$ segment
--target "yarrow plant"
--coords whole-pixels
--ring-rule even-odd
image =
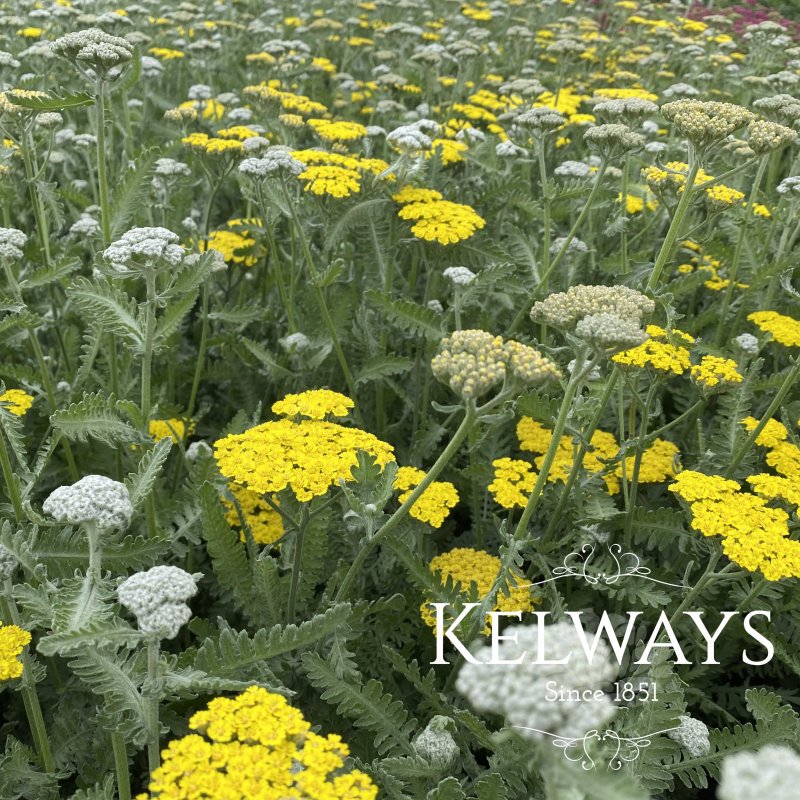
[[[797,794],[800,540],[800,32],[778,5],[528,0],[295,3],[10,2],[0,15],[0,473],[0,797],[42,800],[240,800],[690,800]]]

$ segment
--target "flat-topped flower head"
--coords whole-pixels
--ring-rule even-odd
[[[637,291],[628,287],[622,286],[582,285],[571,286],[566,292],[550,294],[545,300],[536,302],[533,306],[530,314],[532,321],[541,322],[565,330],[573,330],[577,323],[587,316],[593,315],[608,314],[640,324],[643,317],[652,313],[656,307],[654,301]]]
[[[289,488],[302,503],[323,495],[340,481],[352,480],[352,468],[358,464],[358,451],[362,450],[372,455],[381,467],[394,460],[393,447],[368,432],[321,419],[283,419],[263,423],[240,434],[232,434],[214,443],[214,454],[221,473],[241,485],[260,494],[273,494]],[[303,407],[319,414],[322,406],[302,400]],[[290,406],[296,409],[297,404],[290,402]],[[344,410],[345,405],[338,405],[339,410]]]
[[[310,419],[322,420],[328,416],[341,417],[346,417],[355,405],[354,401],[345,395],[326,389],[315,389],[296,394],[288,394],[281,400],[274,403],[271,409],[276,415],[290,417],[304,417]]]
[[[117,589],[117,594],[120,604],[129,610],[136,617],[139,630],[146,636],[161,639],[173,639],[182,627],[191,617],[191,610],[185,602],[197,593],[196,578],[200,576],[194,576],[177,567],[171,566],[156,566],[144,572],[136,573],[121,583]]]
[[[599,314],[591,314],[586,316],[577,323],[574,332],[577,337],[592,344],[600,350],[609,351],[637,346],[647,340],[647,334],[635,319],[619,317],[615,314],[603,312]]]
[[[681,715],[680,720],[680,727],[667,733],[667,736],[684,748],[691,757],[698,758],[706,755],[710,752],[709,729],[703,722],[688,715]]]
[[[433,374],[440,381],[447,384],[458,394],[467,399],[476,398],[482,395],[494,386],[502,383],[505,377],[505,351],[503,338],[480,330],[464,330],[455,332],[441,341],[439,354],[434,357],[431,363]]]
[[[430,200],[432,201],[410,202],[403,206],[397,214],[402,219],[415,221],[411,228],[412,232],[420,239],[445,245],[454,244],[469,238],[478,230],[485,226],[485,221],[471,206],[444,200]]]
[[[184,255],[184,249],[179,243],[178,235],[163,227],[137,227],[130,230],[104,250],[102,254],[104,260],[113,271],[123,274],[176,267],[181,263]]]
[[[0,258],[12,260],[20,260],[23,256],[23,249],[27,241],[27,235],[21,231],[15,228],[8,228],[0,227]]]
[[[594,113],[613,120],[621,120],[627,123],[637,121],[643,117],[655,114],[660,108],[652,101],[637,97],[608,99],[601,97],[599,102],[595,104],[593,109]]]
[[[23,665],[18,659],[24,648],[31,640],[31,633],[15,625],[4,625],[0,621],[0,682],[21,677],[23,670]]]
[[[52,52],[73,61],[93,68],[102,74],[112,68],[129,62],[133,57],[133,46],[125,39],[108,34],[97,28],[92,28],[71,33],[57,39],[50,45]]]
[[[584,134],[584,139],[589,147],[607,159],[616,158],[630,152],[642,148],[645,143],[645,138],[631,129],[626,125],[619,123],[609,123],[590,127]]]
[[[771,800],[795,800],[800,779],[800,757],[794,749],[785,745],[770,744],[756,751],[746,751],[734,753],[724,758],[721,765],[719,786],[717,794],[718,800],[752,800],[757,797],[767,797]]]
[[[71,486],[62,486],[53,491],[43,503],[43,512],[58,521],[73,525],[92,525],[103,530],[126,530],[134,513],[127,487],[122,483],[100,475],[87,475]]]
[[[300,161],[292,156],[290,148],[281,146],[274,146],[269,148],[259,157],[246,158],[241,162],[238,169],[241,174],[259,180],[278,175],[284,175],[299,176],[307,167]]]
[[[786,347],[800,347],[800,321],[774,311],[758,311],[750,314],[747,319],[754,323],[762,332],[771,334],[773,340]]]
[[[721,141],[737,130],[755,120],[755,115],[747,109],[734,104],[715,101],[704,101],[693,99],[682,99],[665,104],[661,108],[662,115],[674,125],[676,129],[698,147],[704,147],[715,142]]]
[[[458,492],[452,483],[444,481],[434,481],[425,490],[410,509],[409,515],[438,529],[450,513],[451,509],[457,505],[459,498]],[[425,471],[413,467],[405,466],[398,468],[393,485],[394,489],[401,492],[398,500],[403,504],[425,477]]]
[[[557,130],[566,124],[567,118],[559,111],[553,108],[543,106],[533,108],[523,112],[516,116],[515,123],[533,131],[546,132],[551,132]]]
[[[704,355],[699,363],[691,367],[690,374],[693,381],[703,390],[707,392],[714,391],[720,391],[743,382],[743,377],[738,370],[736,362],[731,359],[709,355]]]
[[[34,397],[21,389],[9,389],[0,395],[0,404],[10,413],[20,417],[25,415],[32,405],[34,401]]]
[[[757,120],[750,123],[748,130],[748,146],[759,156],[779,149],[794,142],[800,134],[795,130],[775,122],[763,120]]]

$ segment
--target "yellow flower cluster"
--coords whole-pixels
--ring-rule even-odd
[[[312,128],[319,138],[326,142],[351,142],[365,137],[367,133],[367,128],[359,123],[346,121],[339,121],[313,118],[315,119],[309,119],[307,124]]]
[[[455,548],[447,552],[434,557],[430,563],[430,569],[432,573],[440,572],[444,583],[449,576],[458,587],[461,594],[467,595],[471,583],[475,582],[479,599],[484,598],[491,590],[502,566],[500,559],[484,551],[470,548]],[[529,586],[518,586],[510,589],[509,596],[498,591],[494,611],[529,611],[534,607]],[[421,618],[430,627],[435,629],[436,623],[435,611],[427,601],[420,606]],[[483,633],[490,632],[487,626]],[[521,575],[515,577],[525,580]]]
[[[787,347],[800,347],[800,321],[773,311],[758,311],[750,314],[747,319],[754,323],[761,331],[772,334],[773,340]]]
[[[700,253],[700,246],[690,241],[684,241],[683,246],[695,252],[689,263],[685,263],[678,266],[678,271],[682,274],[691,274],[695,269],[710,272],[710,277],[703,285],[713,291],[722,291],[729,286],[730,280],[720,275],[721,261],[707,254]],[[736,282],[735,286],[740,289],[748,289],[748,283]]]
[[[357,171],[338,166],[319,165],[309,167],[298,175],[298,179],[305,182],[304,191],[308,191],[318,196],[324,195],[336,198],[346,198],[360,191],[360,175]]]
[[[34,397],[21,389],[9,389],[0,395],[0,402],[7,411],[17,416],[24,416],[33,404]]]
[[[185,53],[179,50],[159,47],[152,47],[147,51],[156,58],[160,60],[165,61],[180,59],[185,57]]]
[[[692,471],[683,471],[668,488],[688,503],[692,516],[692,526],[706,536],[723,536],[723,552],[733,561],[751,572],[760,571],[767,580],[774,581],[789,577],[800,577],[800,542],[789,539],[788,515],[783,509],[768,507],[766,499],[743,491],[737,482]]]
[[[621,365],[641,368],[650,367],[660,372],[680,375],[690,368],[689,352],[681,342],[691,343],[695,340],[684,332],[674,329],[669,332],[655,325],[649,325],[646,329],[647,334],[652,337],[642,344],[614,355],[611,360]]]
[[[504,457],[493,461],[494,478],[487,488],[497,503],[508,510],[517,507],[523,508],[527,504],[528,498],[537,480],[537,475],[528,461]]]
[[[322,420],[282,420],[263,423],[240,434],[232,434],[215,442],[214,451],[219,468],[223,475],[260,494],[271,494],[290,487],[298,499],[304,502],[325,494],[331,486],[352,479],[351,468],[357,464],[357,451],[363,450],[372,455],[382,467],[394,460],[393,447],[365,431]]]
[[[189,721],[189,728],[196,732],[172,741],[162,753],[162,765],[153,773],[148,794],[139,795],[136,800],[199,800],[203,798],[248,798],[252,800],[376,800],[378,789],[368,775],[358,770],[345,771],[345,761],[350,750],[337,734],[322,736],[311,732],[311,724],[280,695],[254,685],[232,699],[220,697],[211,700],[206,710],[195,713]]]
[[[436,190],[422,187],[417,187],[409,184],[405,186],[399,191],[392,195],[392,199],[399,204],[420,203],[429,203],[442,200],[444,196]]]
[[[305,96],[283,91],[265,82],[254,86],[246,86],[243,91],[245,95],[266,101],[274,101],[279,103],[284,111],[294,112],[306,115],[314,114],[318,115],[327,113],[326,106]]]
[[[217,136],[226,139],[236,139],[240,141],[244,141],[250,138],[260,136],[259,132],[245,125],[237,125],[217,131]]]
[[[717,184],[706,189],[705,193],[707,200],[712,207],[719,210],[728,208],[742,202],[745,196],[743,192],[727,186],[723,184]]]
[[[168,419],[158,419],[150,420],[148,424],[148,431],[151,437],[158,441],[165,438],[169,438],[175,443],[182,441],[195,430],[195,421],[189,421],[188,426],[184,420],[175,418]]]
[[[181,143],[193,150],[215,156],[222,156],[234,154],[238,154],[242,151],[243,143],[235,139],[213,138],[204,133],[195,132],[181,139]]]
[[[255,240],[249,236],[232,230],[217,230],[210,233],[207,242],[207,248],[219,252],[226,262],[241,264],[246,267],[252,267],[257,263],[258,257],[252,253],[252,249],[255,244]],[[206,241],[200,241],[200,249],[203,253],[206,248]]]
[[[23,670],[23,665],[18,659],[24,648],[31,640],[31,633],[15,625],[4,626],[0,621],[0,681],[21,677]]]
[[[412,506],[409,512],[411,516],[436,528],[440,527],[449,514],[451,509],[455,507],[459,500],[458,492],[452,483],[443,481],[434,481],[422,494]],[[411,494],[413,490],[425,478],[425,471],[413,467],[406,466],[398,468],[393,485],[394,489],[400,491],[399,499],[401,503],[405,502]]]
[[[283,523],[280,514],[267,503],[260,494],[231,481],[228,488],[238,503],[244,520],[251,530],[254,540],[260,544],[271,544],[281,538],[284,533]],[[226,520],[231,527],[238,529],[242,527],[242,521],[235,503],[224,496],[221,501],[226,509]],[[244,542],[246,538],[243,529],[240,533],[240,539]],[[272,501],[278,506],[277,497]]]
[[[478,230],[485,226],[485,221],[471,206],[444,200],[434,200],[430,201],[412,202],[403,206],[397,214],[402,219],[416,221],[410,230],[420,239],[446,245],[453,244],[471,237]]]
[[[438,152],[444,167],[464,160],[464,153],[468,151],[468,146],[463,142],[452,139],[438,138],[433,140],[431,149],[425,153],[425,158],[428,159]]]
[[[800,481],[800,448],[788,439],[788,432],[783,424],[776,420],[770,420],[755,439],[756,444],[767,448],[766,463],[781,475],[791,480]],[[748,431],[752,431],[759,422],[752,417],[747,417],[741,422]]]
[[[354,406],[354,401],[346,396],[335,391],[324,389],[315,389],[296,394],[288,394],[281,400],[274,403],[270,409],[279,416],[294,417],[303,417],[317,420],[321,420],[328,416],[345,417]]]
[[[698,365],[691,366],[690,374],[692,379],[703,388],[710,389],[716,389],[723,388],[727,385],[742,383],[743,377],[738,371],[736,362],[730,359],[705,354]]]
[[[600,474],[610,494],[619,494],[624,470],[628,479],[632,474],[636,456],[628,456],[611,470],[608,463],[619,456],[619,444],[612,433],[599,430],[594,432],[590,441],[591,447],[584,456],[583,469],[590,474]],[[672,442],[657,438],[642,454],[638,479],[640,483],[660,483],[675,475],[679,450]],[[535,466],[540,469],[552,438],[552,432],[539,422],[527,417],[522,417],[517,424],[517,435],[521,449],[539,455],[534,461]],[[572,436],[566,435],[560,439],[556,455],[547,478],[548,482],[566,481],[572,468],[576,451],[576,445]],[[513,495],[506,494],[507,499]]]

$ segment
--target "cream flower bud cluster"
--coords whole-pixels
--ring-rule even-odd
[[[536,130],[547,131],[551,131],[556,130],[566,123],[566,117],[560,112],[554,109],[547,107],[537,107],[523,112],[516,117],[515,122],[520,125]]]
[[[449,384],[452,389],[466,399],[477,398],[493,387],[503,382],[508,377],[514,378],[526,385],[534,385],[558,378],[560,374],[556,365],[533,348],[514,341],[505,342],[501,336],[496,336],[481,330],[465,330],[456,332],[442,340],[440,353],[431,361],[432,372],[439,381]]]
[[[467,698],[476,710],[504,715],[507,725],[518,728],[521,735],[534,741],[546,739],[544,732],[564,738],[580,738],[593,729],[602,729],[616,713],[616,707],[608,695],[595,696],[594,692],[615,679],[618,668],[605,641],[601,639],[591,663],[585,658],[575,625],[563,622],[547,626],[546,631],[550,661],[562,661],[568,657],[567,663],[553,664],[536,663],[530,654],[537,652],[539,636],[538,626],[515,625],[505,629],[493,660],[511,662],[527,651],[528,655],[519,664],[465,663],[457,676],[456,690]],[[548,685],[552,683],[569,690],[591,690],[593,699],[576,702],[559,702],[548,699]],[[471,649],[478,662],[490,662],[491,646],[482,644]]]
[[[182,627],[191,617],[191,610],[185,602],[196,594],[197,590],[194,576],[177,567],[171,566],[156,566],[144,572],[136,573],[121,583],[117,590],[118,601],[136,617],[139,629],[143,634],[161,639],[173,639]]]
[[[721,775],[717,796],[718,800],[751,800],[758,797],[765,797],[771,800],[796,800],[800,781],[800,756],[791,748],[778,745],[769,745],[756,752],[744,752],[732,754],[724,759],[721,766]]]
[[[645,140],[643,136],[633,131],[626,125],[619,123],[609,123],[591,127],[584,134],[584,139],[590,148],[594,149],[607,158],[620,155],[630,151],[638,149],[644,146]]]
[[[658,106],[654,103],[648,100],[641,98],[617,98],[613,99],[603,99],[594,105],[594,113],[611,118],[635,119],[654,114],[658,111]]]
[[[126,530],[134,513],[127,487],[122,483],[101,475],[87,475],[71,486],[62,486],[53,491],[44,502],[42,507],[44,512],[59,522],[64,522],[71,525],[90,524],[104,530]]]
[[[449,280],[453,286],[465,286],[472,282],[476,276],[474,272],[467,267],[459,266],[445,268],[442,275]]]
[[[178,244],[179,236],[163,227],[137,227],[128,231],[118,240],[105,249],[102,254],[106,262],[116,271],[124,273],[143,267],[176,266],[181,263],[184,253],[183,247]]]
[[[715,101],[704,101],[693,99],[682,99],[665,104],[661,108],[661,114],[675,126],[677,130],[698,146],[704,146],[723,139],[756,119],[755,115],[747,109],[734,104]]]
[[[127,40],[108,34],[98,28],[91,28],[86,30],[70,33],[55,40],[51,45],[51,49],[55,54],[99,68],[106,69],[130,61],[133,55],[133,47]]]
[[[710,750],[709,729],[702,721],[695,719],[688,715],[682,715],[680,718],[681,726],[675,730],[668,732],[667,736],[675,741],[686,750],[689,755],[694,758],[703,756],[708,754]]]
[[[530,315],[532,320],[567,330],[573,329],[578,322],[588,315],[611,314],[622,320],[627,319],[639,325],[643,317],[652,313],[656,307],[654,301],[637,291],[626,286],[578,285],[571,287],[565,292],[551,294],[545,300],[534,303]]]
[[[23,248],[27,241],[27,236],[21,231],[15,228],[6,228],[0,227],[0,258],[15,259],[21,259],[23,256]]]
[[[774,151],[791,143],[798,138],[798,132],[779,123],[763,120],[758,120],[751,123],[748,130],[749,134],[748,144],[755,154],[762,155]]]
[[[575,335],[579,338],[597,345],[602,348],[624,349],[642,344],[648,337],[637,321],[630,318],[622,318],[614,314],[603,312],[599,314],[586,316],[578,322],[575,328]]]

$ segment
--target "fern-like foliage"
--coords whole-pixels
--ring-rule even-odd
[[[406,299],[393,300],[390,295],[376,291],[371,291],[366,294],[367,299],[384,313],[390,322],[395,326],[412,334],[437,340],[443,336],[442,319],[436,312],[427,307]]]
[[[114,333],[122,339],[137,353],[142,352],[144,345],[144,332],[143,325],[135,299],[127,295],[124,291],[103,278],[92,280],[79,276],[69,287],[68,295],[81,313],[86,319],[102,326],[106,331]]]
[[[383,685],[377,680],[370,680],[365,684],[345,680],[338,676],[333,666],[315,653],[306,653],[303,657],[303,666],[313,686],[322,692],[322,699],[335,706],[339,714],[351,718],[357,728],[366,728],[375,734],[374,745],[379,754],[404,754],[412,757],[415,751],[409,740],[417,728],[417,721],[411,717],[401,702],[394,699],[383,691]]]
[[[82,400],[71,404],[67,408],[56,411],[50,418],[53,427],[70,440],[85,442],[91,437],[111,446],[121,443],[144,443],[150,441],[122,415],[131,413],[130,403],[116,400],[113,395],[105,396],[100,392],[91,394],[85,393]]]

